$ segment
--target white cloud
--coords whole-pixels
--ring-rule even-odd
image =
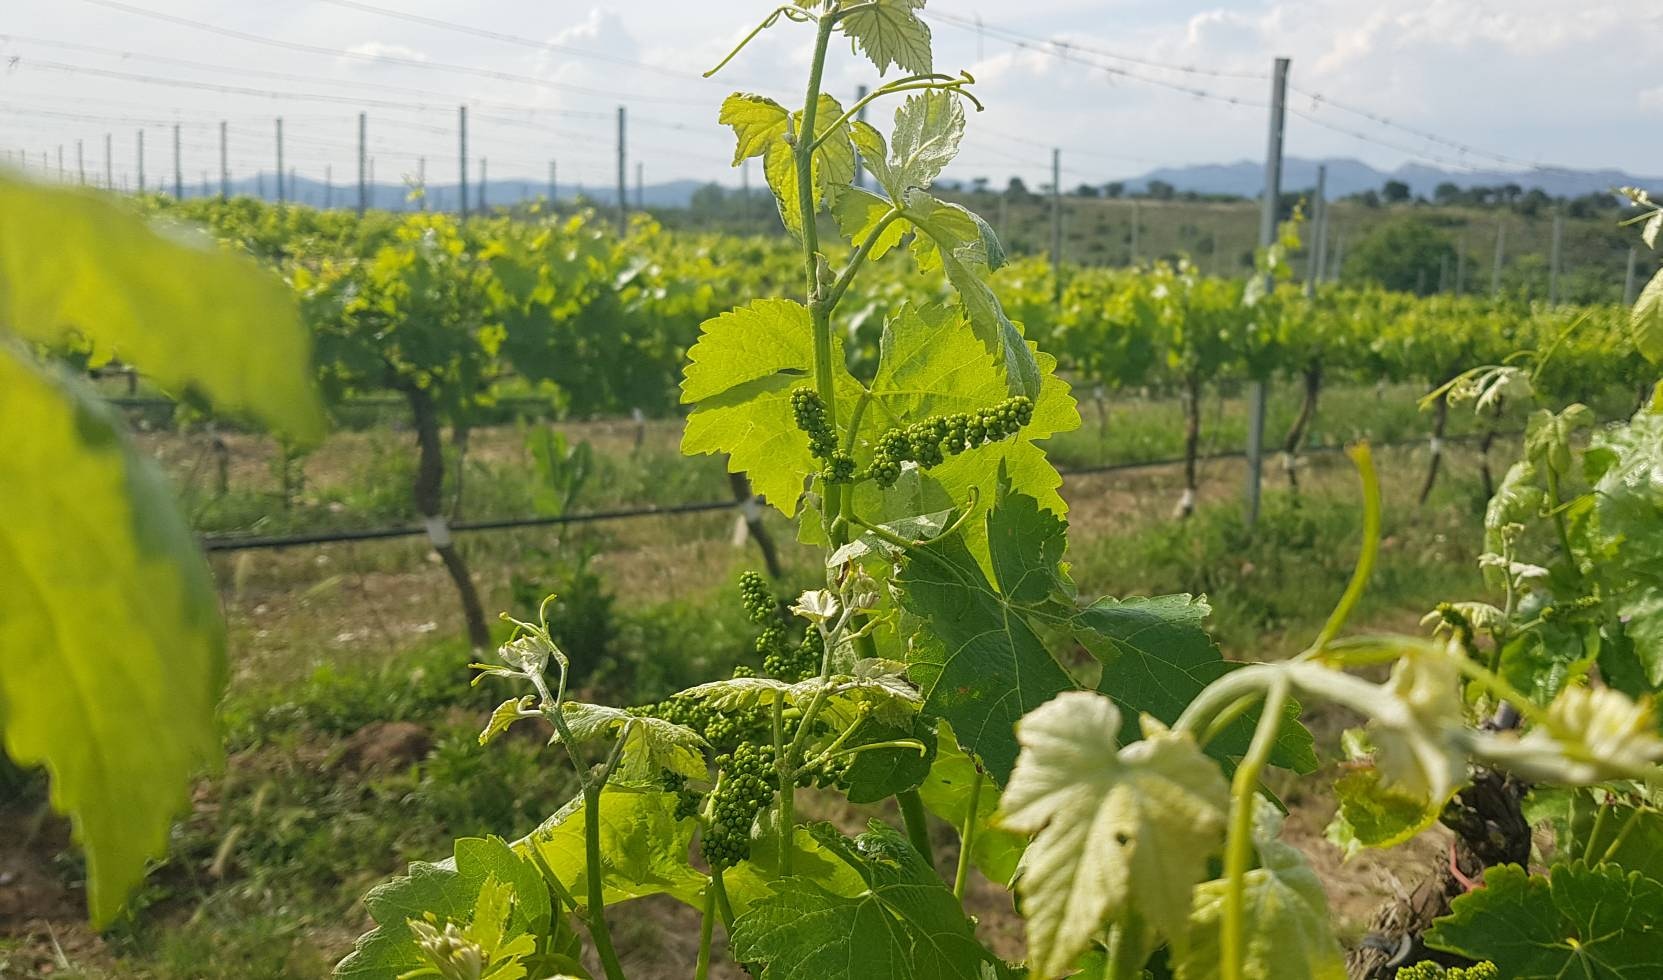
[[[1641,109],[1663,112],[1663,85],[1638,92],[1637,100]]]
[[[375,41],[371,41],[353,45],[346,49],[350,54],[381,58],[387,57],[425,62],[430,60],[425,52],[401,45]]]

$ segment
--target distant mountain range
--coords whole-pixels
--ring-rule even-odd
[[[1289,156],[1284,162],[1282,188],[1289,193],[1314,187],[1318,163],[1327,164],[1327,195],[1332,199],[1382,187],[1389,179],[1407,183],[1413,195],[1431,198],[1438,184],[1452,183],[1462,188],[1516,184],[1525,190],[1537,188],[1554,197],[1573,197],[1623,186],[1638,186],[1663,193],[1663,177],[1643,177],[1616,170],[1451,171],[1413,163],[1386,172],[1354,159],[1316,160]],[[1164,167],[1120,181],[1129,193],[1144,193],[1152,181],[1163,181],[1179,191],[1256,198],[1263,187],[1263,163],[1246,160],[1234,163]],[[329,184],[307,177],[297,177],[285,191],[286,199],[313,206],[353,207],[357,202],[356,181]],[[641,197],[647,209],[687,207],[693,195],[706,181],[679,180],[643,186]],[[533,200],[548,193],[547,183],[516,179],[488,181],[485,200],[488,206],[504,206]],[[366,187],[369,207],[396,210],[417,210],[421,205],[411,201],[409,187],[383,182]],[[232,181],[232,193],[276,200],[278,187],[273,173]],[[616,203],[616,188],[559,185],[559,199],[570,200],[581,194],[602,207]],[[453,183],[428,185],[427,205],[436,210],[456,210],[459,188]],[[185,184],[186,196],[218,192],[218,182]],[[469,206],[478,207],[479,185],[469,186]],[[629,187],[630,204],[636,203],[636,188]],[[1003,187],[1004,179],[992,178],[994,188]],[[170,190],[170,181],[159,189]]]
[[[1284,160],[1282,187],[1287,192],[1315,186],[1318,164],[1327,165],[1327,196],[1333,199],[1382,187],[1389,179],[1407,183],[1413,195],[1431,198],[1437,185],[1450,182],[1461,188],[1515,184],[1527,191],[1535,187],[1553,197],[1574,197],[1627,185],[1663,190],[1663,178],[1638,176],[1615,170],[1451,171],[1420,164],[1408,164],[1386,172],[1354,159],[1314,160],[1290,156]],[[1124,182],[1129,192],[1144,192],[1151,181],[1164,181],[1181,191],[1257,198],[1265,183],[1263,162],[1243,161],[1232,163],[1160,168]]]

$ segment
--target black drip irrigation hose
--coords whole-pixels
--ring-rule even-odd
[[[727,500],[639,508],[589,512],[552,516],[461,522],[446,525],[449,532],[456,533],[579,524],[651,516],[673,516],[729,509],[739,505],[739,501]],[[296,546],[423,536],[430,533],[424,524],[398,527],[267,536],[215,535],[201,537],[202,547],[210,553],[282,548]]]
[[[694,502],[671,505],[584,512],[563,515],[462,522],[446,525],[449,532],[456,533],[574,525],[657,516],[674,516],[721,511],[741,506],[746,501],[730,500]],[[206,535],[200,538],[202,546],[206,552],[230,552],[277,549],[300,546],[417,537],[430,534],[425,524],[371,529],[326,531],[288,535],[257,536],[247,535]],[[1183,462],[1182,457],[1097,465],[1058,470],[1063,477],[1096,475],[1173,466]],[[1205,454],[1197,457],[1200,462],[1242,458],[1246,455],[1240,450]],[[1377,448],[1390,449],[1423,444],[1427,440],[1420,438],[1377,444]],[[1343,452],[1343,446],[1325,445],[1303,450],[1303,456]],[[1478,441],[1480,434],[1445,438],[1445,444]],[[1496,433],[1500,436],[1516,436],[1522,433]]]

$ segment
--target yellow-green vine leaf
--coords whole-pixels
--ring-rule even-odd
[[[667,894],[697,908],[707,878],[689,864],[688,857],[695,820],[674,818],[677,794],[608,787],[601,793],[600,833],[605,902],[608,906],[649,895]],[[535,847],[546,865],[579,900],[588,893],[585,854],[585,813],[581,794],[515,845],[516,852]]]
[[[193,535],[178,514],[163,478],[132,446],[98,397],[71,382],[56,382],[14,350],[0,346],[0,494],[7,519],[0,524],[0,714],[6,752],[21,765],[48,768],[53,806],[68,815],[87,854],[89,912],[95,925],[108,924],[143,874],[146,860],[162,853],[173,817],[186,805],[191,776],[220,762],[221,748],[214,712],[224,682],[224,643],[216,596]]]
[[[171,391],[199,390],[219,409],[245,412],[303,442],[321,437],[326,422],[311,379],[311,337],[300,325],[288,287],[273,273],[217,246],[200,233],[181,227],[163,233],[106,197],[85,191],[42,187],[0,175],[0,324],[23,338],[50,345],[77,338],[92,345],[94,364],[114,358],[133,364]]]
[[[830,210],[842,234],[857,246],[865,242],[893,207],[889,201],[861,189],[852,187],[840,187],[833,190]],[[874,241],[868,259],[876,261],[901,242],[907,230],[906,222],[894,219]]]
[[[621,736],[625,738],[621,760],[612,778],[612,785],[657,787],[661,784],[663,773],[669,771],[693,778],[705,778],[708,774],[703,751],[709,747],[705,740],[690,728],[661,719],[632,713],[612,706],[568,701],[561,704],[563,717],[575,743],[580,744],[597,740],[614,741]],[[549,744],[558,744],[562,738],[557,731]]]
[[[908,199],[908,216],[921,232],[912,248],[922,269],[939,265],[958,294],[966,316],[978,337],[1000,364],[1009,393],[1038,399],[1043,373],[1030,346],[1024,339],[1021,329],[1010,319],[986,277],[1004,262],[1003,250],[990,225],[960,205],[944,202],[922,192],[913,192]]]
[[[521,718],[520,712],[534,708],[535,698],[530,695],[509,699],[501,703],[492,713],[485,728],[478,737],[479,745],[485,745],[507,730],[513,723]]]
[[[516,852],[499,837],[456,839],[453,858],[438,863],[412,862],[406,874],[374,887],[366,897],[364,905],[378,926],[355,941],[353,950],[337,965],[334,975],[343,980],[393,980],[427,962],[409,925],[412,920],[469,926],[475,940],[486,939],[481,930],[493,932],[497,941],[488,945],[502,947],[504,940],[549,934],[551,917],[559,910],[550,901],[549,887],[531,857]],[[555,935],[569,934],[559,922]]]
[[[816,138],[825,138],[813,155],[811,162],[812,184],[810,191],[816,212],[832,187],[846,185],[854,179],[855,151],[847,122],[837,131],[831,130],[843,113],[841,105],[831,96],[822,93],[817,101],[814,126]],[[764,174],[775,196],[779,212],[785,227],[795,235],[802,235],[802,219],[795,151],[785,140],[783,128],[779,135],[768,142],[764,155]],[[802,114],[800,110],[792,114],[793,127],[801,132]],[[746,132],[755,139],[755,129]]]
[[[1653,364],[1663,364],[1663,270],[1659,270],[1642,290],[1631,313],[1631,325],[1634,342],[1639,352]]]
[[[791,390],[814,385],[814,340],[808,310],[796,302],[776,299],[756,301],[703,322],[699,340],[691,350],[681,387],[681,402],[695,405],[683,432],[682,451],[686,454],[727,453],[729,471],[748,473],[754,488],[788,517],[795,515],[799,497],[818,464],[809,451],[808,437],[796,426],[790,404]],[[852,377],[842,367],[835,367],[841,404],[845,395],[851,402],[860,389]],[[834,336],[832,363],[842,365],[841,346]]]
[[[1281,818],[1270,804],[1261,802],[1260,820],[1254,831],[1260,866],[1246,873],[1244,885],[1244,914],[1246,947],[1242,974],[1245,980],[1344,980],[1346,973],[1341,947],[1334,935],[1322,883],[1297,849],[1275,838]],[[1223,878],[1196,886],[1188,947],[1177,957],[1175,974],[1178,980],[1217,980],[1221,975],[1220,927],[1227,886]]]
[[[892,64],[911,74],[926,74],[933,71],[930,28],[919,16],[926,0],[877,0],[871,3],[858,4],[840,21],[843,31],[876,67],[882,76]]]
[[[1114,751],[1120,730],[1120,711],[1109,698],[1094,692],[1067,692],[1028,714],[1017,726],[1021,754],[1000,803],[1000,825],[1034,835],[1022,859],[1016,883],[1027,919],[1029,962],[1037,977],[1055,977],[1066,971],[1108,924],[1134,908],[1141,920],[1175,943],[1182,943],[1188,932],[1193,886],[1205,878],[1209,859],[1223,844],[1230,790],[1217,764],[1202,753],[1189,736],[1149,729],[1144,739]]]
[[[1035,498],[1042,508],[1060,516],[1068,507],[1059,490],[1063,479],[1037,443],[1080,426],[1080,415],[1068,383],[1055,375],[1056,360],[1048,354],[1035,353],[1042,380],[1031,421],[1015,435],[951,457],[922,474],[907,473],[888,491],[868,482],[855,487],[856,512],[871,521],[897,521],[948,506],[963,506],[974,488],[978,493],[977,509],[971,513],[963,531],[972,552],[986,570],[992,573],[983,514],[992,507],[1002,472],[1014,492]],[[956,309],[939,304],[916,307],[904,305],[886,322],[880,343],[880,363],[871,385],[874,404],[862,418],[862,438],[870,445],[889,427],[920,421],[932,415],[972,412],[999,404],[1009,394],[995,361]]]
[[[760,95],[736,92],[726,97],[719,111],[719,122],[732,128],[737,139],[733,165],[738,167],[745,159],[764,155],[771,144],[782,139],[786,130],[788,115],[786,109],[774,100]]]
[[[724,884],[735,915],[742,915],[757,903],[769,900],[773,893],[773,884],[781,878],[779,811],[777,805],[765,808],[757,817],[752,830],[749,858],[724,871]],[[800,824],[793,828],[792,878],[809,881],[831,894],[851,898],[861,895],[866,885],[857,873],[817,839],[806,826]]]
[[[1441,802],[1434,803],[1385,785],[1378,770],[1370,763],[1356,763],[1336,780],[1334,787],[1339,806],[1324,835],[1349,857],[1366,848],[1387,848],[1406,842],[1434,824],[1442,809]]]

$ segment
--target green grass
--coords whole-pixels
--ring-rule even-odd
[[[1192,520],[1148,525],[1124,536],[1089,538],[1070,551],[1082,593],[1116,595],[1181,593],[1206,594],[1214,610],[1210,626],[1219,642],[1238,659],[1271,659],[1297,650],[1266,649],[1262,642],[1291,634],[1293,643],[1307,642],[1331,612],[1353,570],[1360,544],[1360,502],[1354,495],[1293,495],[1279,492],[1267,495],[1257,528],[1248,530],[1239,505],[1204,507]],[[1383,527],[1383,547],[1367,592],[1354,615],[1353,625],[1407,617],[1453,595],[1467,596],[1483,586],[1475,564],[1478,540],[1472,532],[1478,495],[1470,480],[1447,480],[1425,509],[1409,506],[1406,492],[1388,506]],[[1413,623],[1389,622],[1402,630]]]

